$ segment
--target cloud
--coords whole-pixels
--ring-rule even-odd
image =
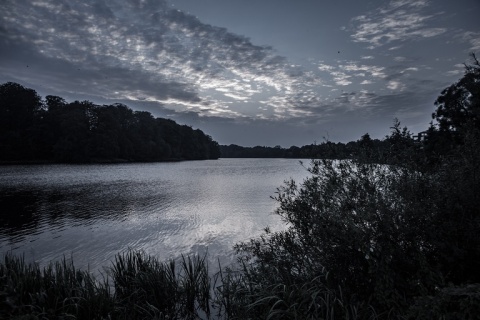
[[[403,91],[405,87],[405,85],[399,81],[392,80],[388,82],[387,88],[394,91],[398,90]]]
[[[387,77],[384,67],[376,66],[374,65],[360,64],[354,61],[344,61],[335,66],[326,64],[322,62],[319,63],[317,69],[330,75],[334,84],[338,86],[347,86],[351,84],[369,84],[374,83],[374,80],[382,79]],[[327,83],[324,79],[324,85]],[[365,79],[367,77],[370,79]]]
[[[209,134],[228,137],[222,142],[235,141],[242,134],[251,136],[253,141],[269,125],[276,128],[268,139],[285,138],[282,129],[288,127],[291,132],[305,130],[303,138],[313,133],[302,127],[311,125],[318,127],[349,123],[347,130],[373,119],[385,119],[389,122],[397,113],[396,108],[408,116],[422,112],[414,108],[429,100],[429,110],[424,114],[430,114],[432,98],[416,94],[418,79],[425,67],[410,65],[412,58],[407,52],[396,51],[387,56],[381,52],[360,53],[357,61],[340,60],[346,55],[335,55],[335,60],[315,62],[317,58],[311,58],[314,68],[306,69],[279,55],[272,47],[255,44],[248,38],[225,29],[204,23],[194,16],[175,9],[167,0],[2,0],[0,19],[0,80],[17,81],[48,94],[56,94],[69,99],[90,99],[98,103],[121,102],[139,109],[145,108],[157,116],[163,116],[200,127],[207,122],[212,130]],[[401,49],[404,40],[433,37],[442,30],[428,27],[433,15],[424,12],[430,2],[424,1],[403,0],[392,1],[386,6],[352,20],[353,40],[374,47],[385,45],[392,50]],[[474,47],[478,39],[478,33],[463,33],[464,40]],[[423,91],[438,90],[437,83],[425,85]]]
[[[447,72],[448,75],[455,76],[459,76],[463,74],[464,74],[465,70],[465,65],[463,64],[457,64],[453,66],[456,68],[456,69],[448,71]]]
[[[384,67],[375,66],[371,65],[358,65],[354,62],[344,65],[340,65],[340,68],[347,71],[354,72],[365,72],[376,78],[383,78],[386,76],[384,72]]]
[[[425,0],[395,0],[380,8],[365,15],[358,16],[352,19],[353,31],[352,37],[354,42],[361,42],[369,44],[371,49],[395,42],[399,42],[414,39],[434,37],[445,33],[448,29],[436,27],[429,27],[428,23],[436,14],[425,14],[423,10],[429,6],[429,1]],[[389,49],[394,51],[395,46]]]
[[[463,40],[468,42],[470,45],[470,46],[469,50],[473,52],[480,50],[480,32],[476,32],[469,31],[465,32],[464,32],[462,36]]]
[[[284,111],[299,103],[294,100],[303,98],[303,94],[321,83],[320,79],[296,66],[290,64],[270,47],[255,45],[246,37],[232,33],[226,29],[203,23],[195,17],[173,8],[164,0],[88,0],[84,1],[36,0],[6,0],[2,5],[3,13],[0,19],[0,31],[2,35],[0,42],[0,58],[6,57],[13,44],[29,54],[24,58],[39,61],[48,61],[52,69],[45,68],[34,76],[47,87],[56,88],[63,87],[67,91],[85,92],[106,99],[122,99],[134,101],[153,101],[178,111],[195,111],[202,115],[220,115],[226,117],[253,116],[240,104],[269,96],[268,100],[277,102],[272,112],[278,116],[289,115]],[[29,74],[19,74],[17,68],[1,65],[2,72],[20,80],[29,78]]]

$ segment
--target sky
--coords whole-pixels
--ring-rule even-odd
[[[169,118],[202,130],[221,144],[254,145],[291,147],[328,141],[345,142],[358,140],[365,133],[380,139],[386,136],[396,118],[413,133],[425,130],[430,123],[435,101],[443,89],[461,78],[472,53],[480,54],[480,0],[334,0],[0,0],[0,84],[11,81],[36,90],[41,96],[58,95],[69,101],[88,100],[98,104],[123,103],[135,110],[149,111],[156,117]]]

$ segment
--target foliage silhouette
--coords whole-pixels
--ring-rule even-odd
[[[123,104],[117,104],[100,106],[88,101],[76,101],[68,103],[61,97],[48,95],[43,102],[34,90],[25,88],[18,84],[10,82],[0,85],[0,161],[33,161],[80,162],[151,161],[217,159],[220,155],[218,143],[200,130],[183,125],[178,125],[175,121],[154,117],[149,113],[144,111],[133,111]]]

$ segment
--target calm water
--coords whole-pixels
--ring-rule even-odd
[[[286,179],[293,178],[300,183],[308,174],[298,160],[284,159],[219,159],[221,160],[165,163],[95,165],[54,165],[0,166],[0,255],[10,250],[23,255],[29,261],[46,262],[72,256],[76,266],[96,270],[103,266],[109,266],[115,254],[130,248],[141,249],[163,260],[177,257],[181,254],[203,253],[208,249],[210,260],[215,261],[219,258],[224,264],[234,260],[232,249],[234,244],[259,235],[266,225],[278,230],[284,227],[279,218],[272,214],[278,203],[270,198]]]

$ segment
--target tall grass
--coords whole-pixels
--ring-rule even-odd
[[[273,274],[260,274],[257,265],[242,262],[236,269],[219,267],[221,271],[210,277],[206,256],[183,256],[177,261],[161,262],[141,251],[127,251],[116,256],[106,275],[97,280],[88,272],[76,268],[71,259],[64,259],[42,268],[37,264],[25,262],[24,258],[7,253],[0,262],[0,319],[263,319],[337,319],[336,315],[348,315],[343,319],[356,319],[350,316],[355,309],[348,306],[337,293],[326,288],[318,278],[301,285],[290,283],[282,283],[280,278],[274,285],[270,285]]]
[[[193,319],[201,317],[210,318],[210,278],[208,272],[208,264],[204,257],[195,256],[191,257],[182,256],[180,264],[173,260],[163,263],[142,252],[134,251],[129,251],[125,253],[117,255],[111,270],[111,274],[115,288],[115,296],[118,310],[129,319],[151,318],[160,319]]]
[[[77,269],[71,260],[65,258],[59,262],[51,263],[43,269],[34,263],[26,263],[23,257],[14,256],[10,253],[5,254],[0,264],[0,319],[188,319],[211,319],[211,279],[208,272],[208,265],[204,257],[194,256],[183,256],[179,263],[172,261],[162,263],[140,251],[129,251],[117,255],[107,275],[100,280],[96,279],[88,272]]]
[[[65,258],[61,262],[52,263],[42,270],[37,264],[25,263],[24,258],[14,256],[8,252],[0,263],[0,318],[11,319],[23,319],[25,315],[29,315],[33,319],[67,318],[74,319],[98,319],[107,318],[115,304],[107,279],[99,283],[89,272],[76,269],[72,261]]]
[[[279,269],[274,270],[269,266],[262,265],[262,262],[258,260],[250,263],[245,261],[241,262],[238,269],[226,268],[222,269],[217,273],[215,282],[220,284],[216,287],[215,305],[220,318],[231,319],[361,319],[357,311],[359,304],[344,299],[341,288],[333,290],[325,285],[325,276],[323,275],[301,281],[296,281],[280,274]],[[372,310],[367,310],[370,319],[376,318]]]

